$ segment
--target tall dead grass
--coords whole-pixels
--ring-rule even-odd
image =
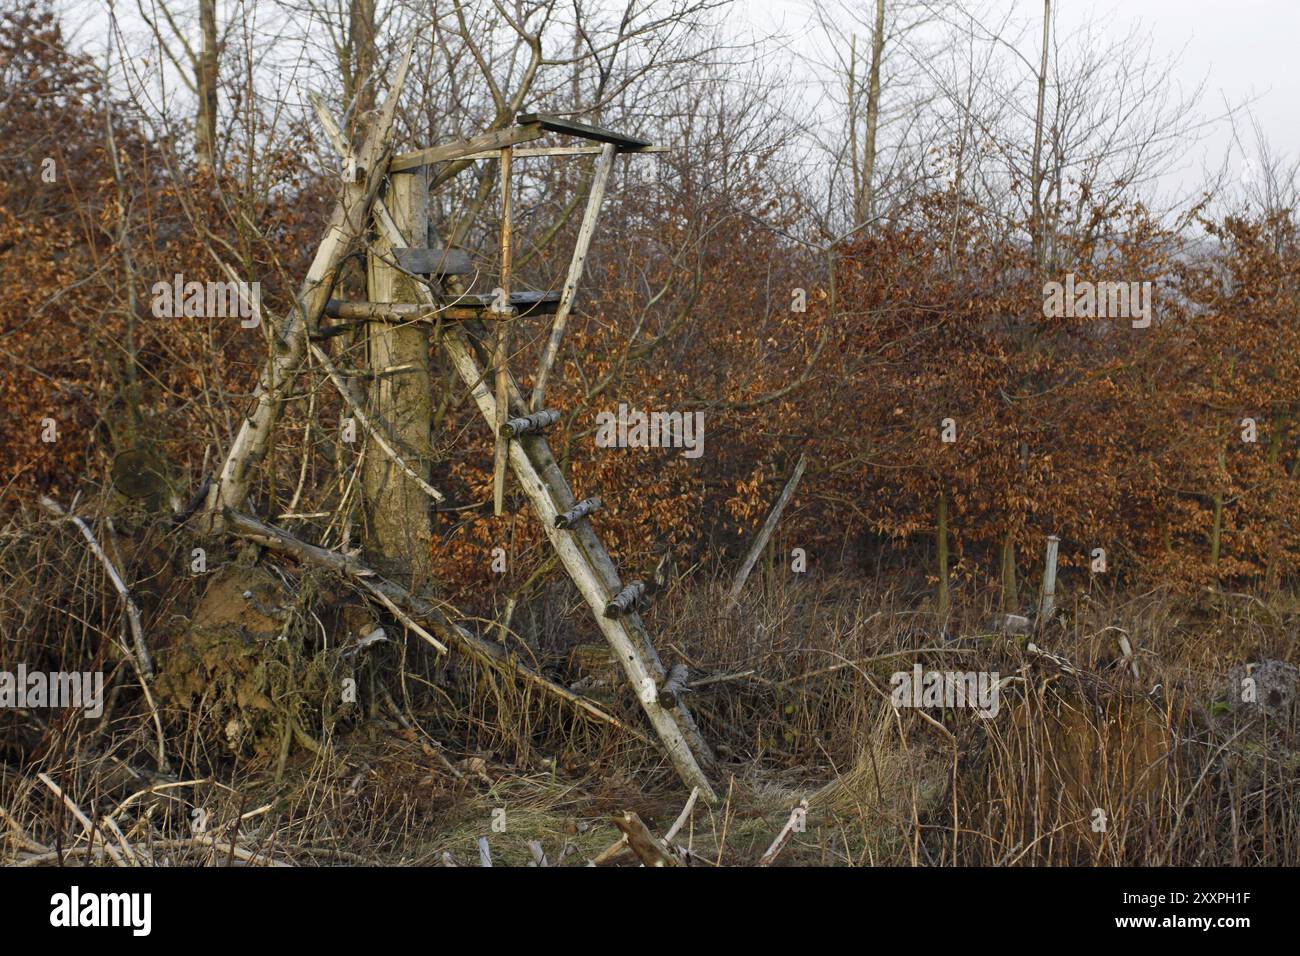
[[[1282,865],[1300,860],[1300,747],[1294,715],[1221,707],[1231,666],[1265,658],[1295,661],[1295,601],[1233,593],[1063,596],[1062,620],[1029,639],[992,630],[992,598],[959,596],[943,622],[917,588],[838,577],[811,579],[768,571],[755,576],[738,609],[725,609],[725,582],[698,574],[678,583],[647,612],[662,658],[691,668],[690,706],[721,759],[722,805],[697,809],[684,832],[697,862],[755,863],[799,800],[809,799],[809,816],[777,861],[789,865]],[[163,522],[93,523],[141,606],[162,689],[212,641],[223,649],[184,674],[186,693],[156,693],[152,707],[122,653],[125,617],[101,567],[69,525],[29,514],[16,516],[0,535],[0,670],[104,670],[109,689],[104,717],[92,721],[72,711],[0,709],[0,861],[29,865],[115,860],[140,863],[477,863],[479,837],[489,837],[498,864],[536,862],[534,840],[552,863],[583,863],[619,837],[608,816],[629,808],[662,832],[685,800],[668,764],[648,741],[580,714],[502,675],[432,654],[338,579],[207,541],[209,572],[199,581],[188,572],[195,539]],[[598,633],[562,585],[541,592],[547,606],[520,610],[505,640],[526,661],[562,683],[583,685],[628,723],[640,726],[636,702],[618,679],[603,682],[589,671]],[[920,711],[890,705],[890,675],[918,663],[936,670],[997,671],[1004,682],[998,715],[985,720],[966,708]],[[217,586],[256,605],[224,617],[212,611]],[[494,621],[469,619],[482,633],[501,635]],[[354,682],[355,700],[339,697],[344,680]],[[163,731],[161,762],[153,710]]]

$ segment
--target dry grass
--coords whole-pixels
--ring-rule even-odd
[[[72,528],[33,517],[12,522],[0,538],[0,670],[105,670],[109,689],[102,719],[56,710],[0,710],[0,860],[7,864],[110,863],[479,864],[479,839],[486,836],[496,866],[534,863],[533,840],[552,865],[582,865],[619,838],[610,816],[632,809],[659,835],[675,821],[685,799],[665,759],[647,743],[490,671],[434,656],[387,623],[389,639],[356,647],[382,618],[341,582],[253,554],[211,552],[203,587],[187,574],[193,540],[163,526],[95,526],[131,581],[160,671],[154,695],[164,736],[161,768],[152,711],[120,651],[124,625],[121,604]],[[1080,594],[1036,643],[1068,663],[1063,666],[1027,651],[1025,639],[992,632],[988,602],[961,599],[943,628],[915,591],[876,588],[848,578],[809,580],[759,575],[738,610],[724,613],[722,581],[680,581],[648,614],[665,662],[687,661],[696,683],[690,705],[722,760],[718,807],[698,806],[678,838],[697,865],[755,863],[801,799],[810,800],[806,825],[783,850],[777,865],[1295,864],[1300,857],[1300,748],[1293,715],[1231,712],[1218,704],[1232,665],[1267,658],[1295,661],[1295,601],[1282,596],[1148,594],[1104,601]],[[570,685],[581,678],[626,720],[639,726],[635,702],[620,683],[589,679],[594,628],[559,589],[549,589],[548,632],[518,645],[545,673]],[[985,720],[966,708],[921,712],[889,705],[890,675],[917,662],[932,669],[997,671],[1007,681],[997,717]],[[1118,650],[1122,633],[1136,650],[1137,678]],[[355,681],[355,701],[342,696],[343,681]],[[238,608],[246,590],[256,606]]]

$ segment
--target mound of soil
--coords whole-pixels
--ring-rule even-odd
[[[158,695],[160,703],[172,714],[178,711],[220,728],[223,741],[233,753],[263,757],[286,752],[292,739],[310,749],[318,749],[313,734],[330,729],[343,711],[354,705],[355,694],[346,694],[344,680],[350,676],[337,651],[325,651],[305,645],[296,599],[278,579],[264,569],[237,565],[216,573],[195,608],[187,631],[159,655]]]

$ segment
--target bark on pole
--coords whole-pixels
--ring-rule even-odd
[[[385,175],[390,135],[398,99],[408,70],[414,41],[405,52],[382,110],[368,130],[357,160],[363,171],[362,182],[345,184],[297,298],[297,308],[291,309],[277,329],[271,331],[275,339],[273,355],[265,365],[254,392],[252,409],[247,413],[206,500],[210,530],[220,529],[222,508],[242,509],[256,468],[271,446],[272,432],[285,391],[306,354],[309,330],[315,328],[326,306],[335,273],[355,239],[365,233],[369,212]]]
[[[399,454],[427,485],[430,476],[432,397],[429,363],[429,328],[428,324],[372,322],[367,325],[368,360],[372,372],[402,366],[401,373],[374,376],[371,387],[372,406],[379,425],[393,441]],[[388,573],[420,581],[428,572],[432,555],[432,532],[428,496],[390,457],[380,454],[366,455],[363,468],[363,486],[368,522],[367,548],[373,561]],[[423,169],[411,173],[392,176],[385,203],[406,243],[405,247],[424,246],[427,232],[427,184]],[[368,297],[371,302],[401,303],[417,301],[414,281],[392,265],[393,241],[381,235],[372,246],[368,271]]]

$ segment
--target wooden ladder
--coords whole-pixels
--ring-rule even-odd
[[[578,503],[545,438],[538,433],[507,436],[508,465],[528,499],[570,578],[574,581],[624,671],[681,780],[711,804],[718,800],[706,774],[716,768],[716,760],[680,695],[670,695],[671,707],[661,702],[659,691],[668,676],[642,619],[634,610],[614,616],[605,614],[609,602],[624,586],[606,549],[586,517],[565,528],[557,527],[555,518]],[[442,345],[461,379],[469,389],[496,442],[503,439],[498,424],[513,416],[523,417],[533,410],[507,369],[493,367],[483,321],[469,320],[443,324]],[[478,137],[469,142],[409,154],[387,168],[389,173],[416,169],[427,163],[465,156],[470,148],[509,146],[540,134],[539,118],[528,116],[528,123]],[[423,236],[406,236],[382,200],[375,198],[371,210],[379,237],[392,248],[408,249],[422,245]],[[586,252],[585,243],[580,240],[560,311],[559,330]],[[426,284],[414,284],[419,305],[433,312],[447,305]],[[582,228],[588,242],[601,195],[593,194]],[[489,384],[499,380],[503,370],[508,408],[499,412],[497,398]],[[455,275],[440,276],[448,300],[456,300],[460,292]],[[351,158],[347,146],[338,135],[330,136],[346,164]],[[628,148],[648,151],[657,148],[630,139]],[[601,157],[607,170],[614,151],[604,147]],[[549,343],[548,358],[553,362],[556,342]]]

